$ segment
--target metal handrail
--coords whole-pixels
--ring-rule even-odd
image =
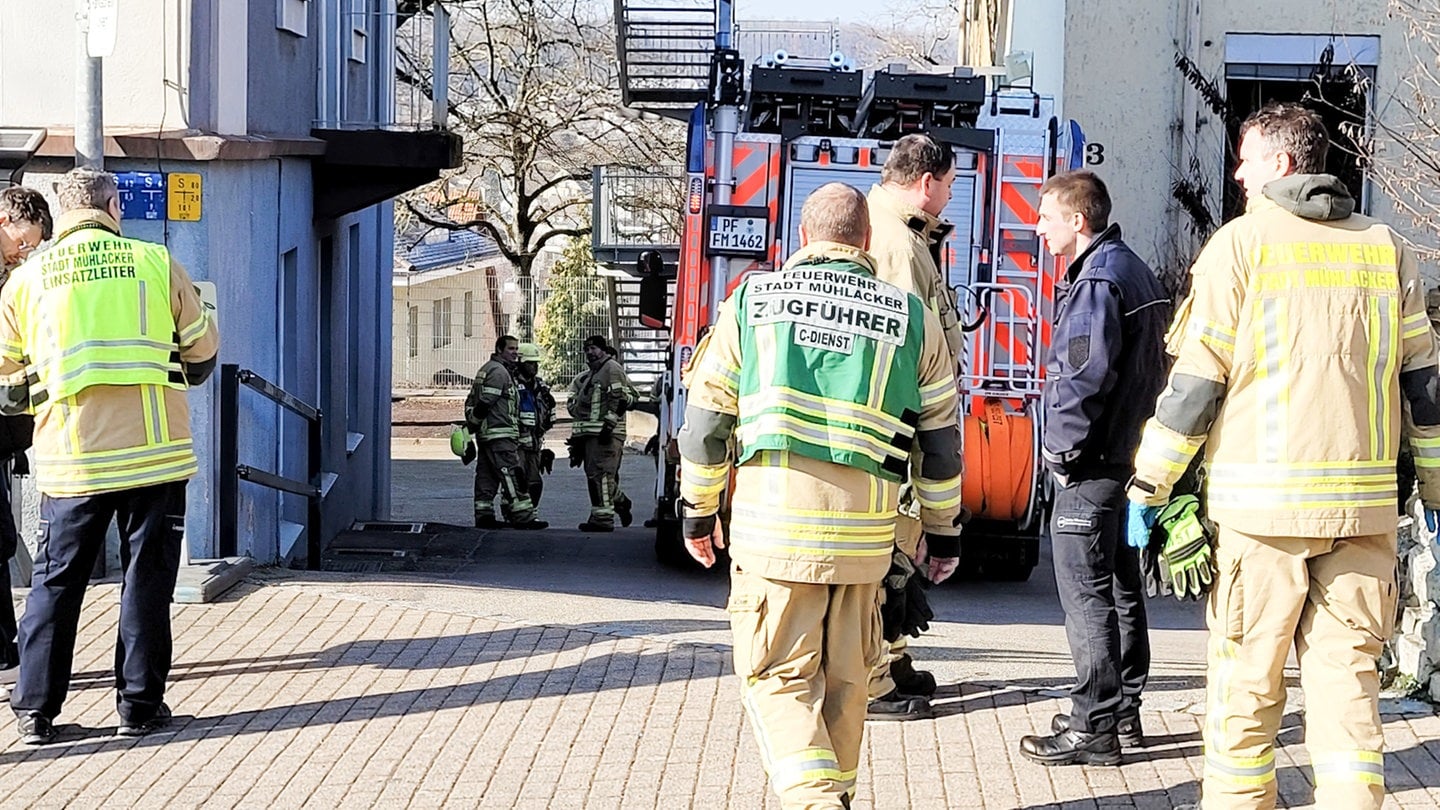
[[[239,483],[242,479],[261,486],[303,496],[307,498],[306,539],[306,568],[313,571],[321,568],[322,542],[322,469],[323,411],[280,388],[254,372],[234,364],[223,364],[221,368],[220,431],[220,474],[218,498],[220,530],[219,547],[222,558],[238,554]],[[307,458],[308,482],[299,481],[239,463],[238,452],[239,420],[239,391],[242,384],[305,419],[308,427]]]

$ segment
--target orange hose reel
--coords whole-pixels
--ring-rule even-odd
[[[994,398],[985,398],[978,414],[965,415],[963,424],[965,469],[962,479],[962,501],[975,517],[1011,521],[1023,519],[1029,507],[1034,481],[1034,444],[1032,418],[1023,414],[1008,412],[1003,402]]]

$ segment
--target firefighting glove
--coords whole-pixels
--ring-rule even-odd
[[[567,440],[569,464],[570,468],[575,468],[579,467],[583,464],[585,456],[582,442],[574,437]]]
[[[468,442],[461,457],[462,465],[469,466],[477,457],[477,450],[474,442]]]
[[[30,475],[30,469],[27,454],[23,451],[16,453],[12,461],[11,475],[15,477],[24,477]]]
[[[1170,583],[1162,573],[1161,551],[1164,544],[1164,532],[1155,531],[1151,537],[1155,538],[1140,552],[1140,568],[1147,596],[1152,597],[1173,595],[1173,590]]]
[[[607,423],[601,426],[598,437],[601,442],[607,442],[612,439],[614,432],[615,426]]]
[[[907,555],[897,550],[892,555],[892,564],[883,582],[886,597],[881,608],[882,634],[887,642],[894,642],[903,635],[917,637],[928,628],[928,622],[935,617],[924,591],[929,584]]]
[[[541,470],[547,474],[553,474],[553,468],[556,455],[553,450],[547,448],[541,450],[539,456],[539,465]]]
[[[1129,546],[1134,549],[1143,549],[1148,546],[1154,525],[1161,510],[1160,507],[1145,505],[1131,501],[1128,505],[1126,520],[1126,539]]]
[[[1177,599],[1199,599],[1208,591],[1213,581],[1213,553],[1208,535],[1199,517],[1200,500],[1192,495],[1185,495],[1174,499],[1161,510],[1157,520],[1165,535],[1165,541],[1160,553],[1161,577],[1172,586]]]

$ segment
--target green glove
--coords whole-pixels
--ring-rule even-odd
[[[1160,553],[1160,571],[1162,580],[1172,588],[1177,599],[1199,599],[1209,590],[1213,580],[1213,553],[1208,535],[1199,517],[1200,502],[1194,495],[1184,495],[1174,499],[1162,509],[1156,521],[1165,534],[1165,541]]]

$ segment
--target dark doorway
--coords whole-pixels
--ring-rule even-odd
[[[1226,89],[1230,115],[1227,120],[1227,133],[1223,220],[1228,221],[1243,213],[1245,202],[1243,189],[1232,179],[1236,168],[1240,126],[1248,116],[1266,104],[1273,102],[1297,102],[1320,113],[1329,131],[1332,144],[1328,154],[1326,171],[1341,178],[1357,201],[1363,201],[1364,175],[1359,149],[1348,131],[1357,126],[1362,132],[1368,106],[1364,78],[1352,66],[1316,66],[1308,79],[1262,78],[1227,78]]]

